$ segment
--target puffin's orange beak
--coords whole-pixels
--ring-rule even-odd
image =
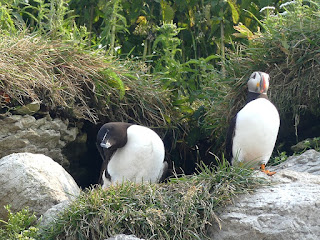
[[[260,93],[266,92],[265,91],[267,88],[267,82],[264,75],[262,75],[262,78],[260,82]]]

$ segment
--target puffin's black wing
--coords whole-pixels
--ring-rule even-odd
[[[232,150],[233,144],[233,140],[235,133],[235,128],[237,116],[236,114],[231,120],[227,134],[226,143],[226,157],[231,166],[232,163],[232,161],[231,163],[233,156]]]

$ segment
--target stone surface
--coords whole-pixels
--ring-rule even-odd
[[[291,150],[294,152],[301,152],[306,150],[307,149],[311,148],[315,148],[319,147],[320,143],[320,141],[319,137],[315,138],[308,138],[300,142],[295,145],[291,146]]]
[[[42,215],[53,206],[66,200],[70,201],[80,194],[80,189],[72,177],[64,170],[62,166],[57,163],[50,158],[42,154],[22,153],[17,153],[4,157],[0,159],[0,218],[6,218],[7,213],[2,206],[10,204],[12,212],[18,211],[27,206],[38,215]]]
[[[52,119],[48,116],[43,118],[37,119],[32,116],[26,115],[13,115],[0,120],[0,158],[12,153],[23,152],[39,153],[50,157],[66,168],[69,166],[69,162],[62,153],[62,148],[66,146],[66,144],[75,140],[78,133],[78,129],[74,127],[72,128],[68,127],[68,122],[60,119]]]
[[[240,240],[256,239],[273,240],[294,240],[298,239],[311,240],[320,239],[320,181],[319,170],[320,160],[319,153],[313,150],[309,150],[300,156],[291,157],[285,162],[279,166],[272,168],[278,171],[274,176],[268,177],[261,173],[257,173],[261,177],[266,177],[271,181],[271,185],[263,187],[250,194],[240,196],[235,200],[235,204],[228,207],[219,214],[221,221],[221,231],[217,225],[210,229],[211,238],[217,240],[231,240],[235,239]]]
[[[39,220],[40,226],[44,227],[59,217],[59,213],[60,215],[69,205],[71,203],[70,200],[65,200],[55,205],[50,208],[43,214]]]
[[[27,114],[32,115],[39,111],[40,109],[40,101],[34,101],[28,104],[16,107],[15,106],[14,113],[17,114],[21,115],[25,115]]]
[[[104,240],[145,240],[143,239],[138,238],[133,235],[130,235],[121,234],[114,236],[110,238]]]
[[[280,169],[284,169],[291,170],[299,172],[307,172],[316,175],[320,175],[320,153],[314,150],[315,149],[311,149],[307,151],[300,155],[295,156],[291,156],[284,162],[276,166],[269,168],[269,170],[275,171],[279,171]]]

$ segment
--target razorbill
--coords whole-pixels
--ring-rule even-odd
[[[166,172],[168,165],[166,161],[164,161],[165,153],[164,145],[162,140],[154,131],[149,128],[139,125],[121,122],[109,122],[102,126],[97,135],[97,147],[103,160],[103,161],[100,173],[100,182],[103,188],[107,188],[111,183],[120,183],[127,180],[131,181],[140,182],[147,181],[153,183],[159,182]]]

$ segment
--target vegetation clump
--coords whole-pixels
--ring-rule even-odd
[[[35,240],[38,235],[39,235],[39,230],[36,223],[37,218],[34,214],[29,211],[28,207],[26,207],[19,211],[15,213],[11,212],[10,206],[4,206],[8,213],[8,220],[6,221],[0,219],[0,238],[3,239],[8,239],[31,240]]]
[[[76,239],[103,239],[120,233],[131,234],[141,238],[152,239],[209,239],[207,229],[213,224],[220,224],[216,212],[221,208],[231,203],[233,198],[236,194],[250,192],[264,182],[253,176],[251,170],[226,166],[221,164],[219,168],[215,169],[202,166],[200,172],[191,176],[185,175],[171,179],[167,184],[136,184],[129,182],[112,186],[104,191],[100,187],[83,192],[79,198],[59,217],[57,221],[45,230],[41,239]]]
[[[169,110],[170,104],[166,99],[167,93],[159,87],[158,83],[149,78],[145,73],[142,65],[135,65],[106,58],[100,51],[87,51],[80,48],[75,48],[70,44],[56,40],[46,40],[36,35],[22,34],[17,36],[2,36],[3,40],[0,44],[1,51],[0,64],[0,88],[2,93],[0,100],[2,113],[13,110],[18,106],[37,101],[41,102],[42,110],[56,113],[63,112],[66,117],[78,119],[85,119],[94,123],[106,116],[111,120],[126,121],[143,119],[142,124],[148,124],[156,127],[164,124],[166,116],[170,116]]]

